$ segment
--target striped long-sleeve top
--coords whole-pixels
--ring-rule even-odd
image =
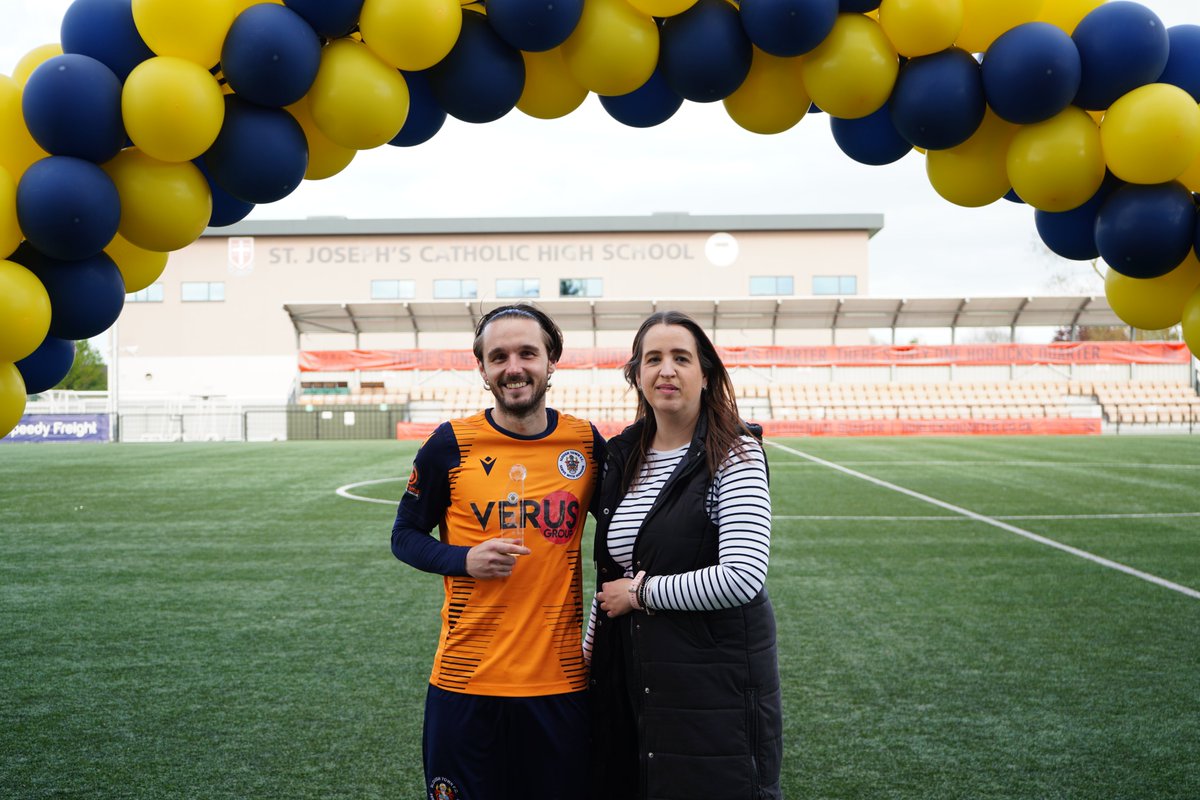
[[[718,563],[698,570],[672,575],[655,575],[647,579],[645,596],[648,607],[655,610],[701,611],[735,607],[750,602],[762,589],[767,575],[771,533],[771,509],[765,455],[759,442],[751,437],[743,437],[744,449],[741,456],[730,455],[718,470],[710,486],[707,498],[709,516],[718,527]],[[632,577],[633,550],[638,531],[666,482],[688,450],[688,445],[669,451],[649,451],[641,475],[613,513],[607,540],[610,555],[625,571],[625,577]],[[585,654],[590,657],[596,614],[601,613],[597,601],[593,600],[584,647]]]

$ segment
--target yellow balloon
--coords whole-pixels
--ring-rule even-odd
[[[963,0],[964,19],[962,30],[957,41],[958,46],[970,52],[985,52],[1000,35],[1017,26],[1035,20],[1042,10],[1044,0]],[[1046,0],[1047,3],[1053,4],[1060,0]]]
[[[258,4],[267,4],[286,5],[282,0],[234,0],[235,16],[251,6]]]
[[[42,64],[50,59],[63,54],[62,44],[51,43],[38,46],[26,53],[18,62],[14,68],[12,77],[20,87],[24,87],[32,73]]]
[[[963,0],[882,0],[879,10],[879,20],[881,27],[900,55],[911,57],[933,54],[952,46],[962,31],[964,15]]]
[[[802,69],[805,86],[816,106],[833,116],[848,119],[865,117],[881,108],[891,94],[899,69],[898,57],[895,49],[877,22],[861,14],[844,13],[839,15],[832,30],[821,44],[802,58]]]
[[[635,9],[623,0],[586,0],[580,20],[573,32],[561,46],[567,68],[577,83],[596,94],[612,96],[628,94],[643,85],[653,73],[658,60],[660,42],[658,27],[652,17]]]
[[[952,203],[966,207],[980,207],[1001,199],[1011,187],[1007,172],[1007,150],[1019,127],[1003,120],[989,109],[981,126],[967,141],[953,148],[929,151],[926,158],[926,171],[931,184],[940,196]]]
[[[132,0],[132,12],[135,25],[143,40],[154,53],[161,56],[175,56],[195,62],[207,70],[219,62],[224,39],[239,9],[233,0]]]
[[[169,163],[154,159],[135,148],[128,148],[102,166],[117,187],[121,203],[121,213],[118,231],[130,243],[147,250],[161,252],[177,250],[195,241],[206,228],[212,214],[212,198],[208,183],[198,168],[190,162]]]
[[[1178,180],[1182,183],[1190,190],[1194,192],[1200,192],[1200,155],[1198,155],[1184,172],[1179,176]]]
[[[750,71],[740,87],[722,101],[726,112],[735,123],[746,130],[761,134],[776,134],[792,128],[806,115],[811,103],[803,81],[802,58],[777,57],[754,48]]]
[[[122,93],[122,112],[127,133],[135,145],[148,155],[161,161],[174,162],[189,161],[205,153],[220,133],[225,111],[223,95],[220,84],[210,72],[193,61],[171,56],[161,56],[146,60],[133,69],[126,80]]]
[[[24,238],[19,226],[16,209],[16,193],[17,183],[3,166],[0,166],[0,258],[6,258],[14,252]]]
[[[1105,166],[1099,131],[1093,119],[1082,109],[1071,106],[1051,119],[1021,128],[1010,143],[1007,159],[1007,172],[1013,188],[1025,202],[1037,209],[1050,212],[1066,211],[1077,207],[1092,197],[1103,182]]]
[[[1036,20],[1049,23],[1058,27],[1069,35],[1073,33],[1079,22],[1089,13],[1103,4],[1106,0],[1045,0],[1043,7]]]
[[[122,275],[127,293],[133,293],[146,288],[154,283],[162,275],[168,260],[168,253],[147,250],[131,243],[118,233],[103,250],[115,263]]]
[[[1101,140],[1108,167],[1117,177],[1129,183],[1148,184],[1164,183],[1180,177],[1200,155],[1200,107],[1188,92],[1174,85],[1155,83],[1138,87],[1114,101],[1105,114],[1100,126]]]
[[[304,177],[308,180],[322,180],[344,171],[359,151],[338,144],[329,139],[317,126],[313,118],[307,97],[301,100],[285,108],[298,122],[304,132],[308,146],[308,165]]]
[[[22,378],[14,363],[0,363],[0,436],[5,436],[15,428],[23,416],[26,404],[25,386]]]
[[[639,11],[651,17],[663,18],[677,15],[691,8],[698,0],[628,0],[629,4]]]
[[[542,52],[522,52],[526,74],[525,83],[516,107],[529,116],[541,119],[556,119],[567,115],[580,106],[588,95],[588,90],[575,81],[566,67],[561,46]]]
[[[11,77],[0,75],[0,166],[7,170],[12,178],[17,182],[31,164],[47,156],[46,152],[40,148],[29,133],[25,123],[22,108],[22,87]]]
[[[385,62],[393,67],[409,71],[424,70],[438,63],[450,52],[457,40],[462,27],[462,12],[458,0],[365,0],[360,14],[359,25],[363,40],[369,48]]]
[[[383,61],[362,43],[344,37],[331,43],[323,49],[318,74],[307,96],[312,116],[318,128],[332,141],[344,147],[365,150],[386,144],[398,134],[408,115],[410,98],[407,85],[401,73]]]
[[[1185,301],[1181,321],[1183,339],[1194,356],[1200,354],[1200,289],[1198,289]]]
[[[1173,327],[1181,321],[1185,302],[1200,286],[1200,264],[1192,253],[1185,261],[1167,274],[1151,279],[1131,278],[1109,268],[1105,277],[1105,294],[1110,306],[1119,318],[1128,325],[1144,330],[1161,330]]]
[[[34,352],[46,337],[51,322],[51,304],[47,291],[35,274],[22,265],[6,260],[0,260],[0,362],[14,362],[22,359]]]

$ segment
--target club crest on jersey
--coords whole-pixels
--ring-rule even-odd
[[[568,479],[578,479],[583,475],[586,469],[586,460],[583,454],[579,451],[574,449],[570,449],[559,454],[557,462],[558,468],[562,476]]]
[[[418,485],[419,481],[419,476],[417,468],[414,464],[408,480],[405,492],[406,494],[411,496],[415,499],[419,499],[420,495],[420,490]]]
[[[436,777],[430,783],[428,789],[428,794],[429,800],[459,800],[461,797],[459,790],[452,780],[442,777]]]

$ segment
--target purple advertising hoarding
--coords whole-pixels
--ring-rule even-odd
[[[0,439],[3,442],[47,442],[110,441],[110,417],[106,414],[30,414],[22,417],[20,423],[6,436]]]

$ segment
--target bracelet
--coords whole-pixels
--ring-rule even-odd
[[[637,573],[633,578],[628,587],[631,605],[635,610],[643,610],[643,587],[646,574],[644,570]]]
[[[648,615],[653,615],[654,611],[649,606],[647,600],[647,596],[649,584],[647,580],[643,580],[639,587],[637,594],[638,599],[641,610]]]

